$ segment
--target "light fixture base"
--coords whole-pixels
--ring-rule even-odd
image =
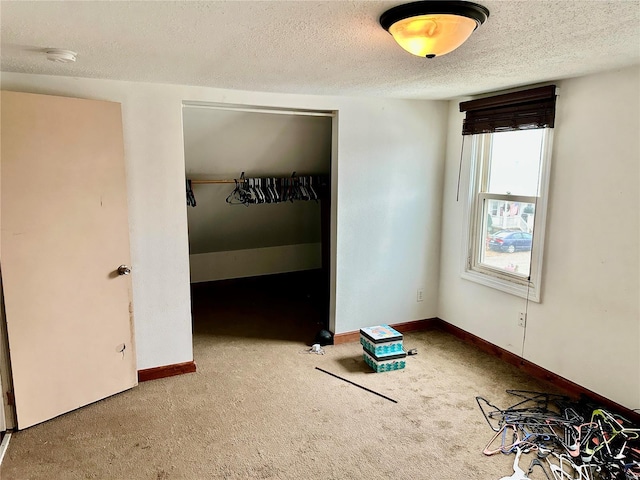
[[[425,1],[423,0],[397,6],[385,11],[381,16],[379,20],[382,27],[388,31],[391,26],[398,21],[415,16],[437,14],[446,14],[451,15],[464,16],[475,20],[478,26],[485,22],[489,16],[489,11],[486,7],[472,2],[464,1]]]

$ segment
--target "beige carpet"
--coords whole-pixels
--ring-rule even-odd
[[[196,373],[143,383],[134,389],[13,435],[0,472],[2,480],[51,479],[382,479],[498,479],[512,474],[513,455],[484,456],[481,452],[493,434],[473,399],[478,394],[503,407],[514,403],[505,389],[550,390],[549,386],[531,380],[513,368],[440,331],[406,334],[405,347],[418,349],[419,354],[409,358],[406,370],[375,374],[363,362],[359,343],[325,347],[326,355],[307,354],[304,336],[316,329],[312,309],[302,297],[283,301],[273,315],[266,315],[259,299],[239,310],[230,308],[235,298],[227,294],[228,304],[205,291],[194,291]],[[397,405],[314,369],[318,366],[397,400]],[[523,458],[521,467],[529,466],[530,455]]]

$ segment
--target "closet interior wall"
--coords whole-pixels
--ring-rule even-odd
[[[188,207],[188,218],[191,276],[191,283],[195,283],[317,269],[323,268],[323,241],[328,244],[328,231],[322,228],[322,215],[329,212],[328,201],[299,201],[269,204],[231,205],[225,201],[234,188],[233,184],[193,184],[196,207]],[[298,175],[329,175],[331,166],[332,132],[332,116],[213,108],[185,105],[183,111],[186,177],[191,180],[214,179],[239,179],[242,172],[248,177],[290,177],[294,171]]]

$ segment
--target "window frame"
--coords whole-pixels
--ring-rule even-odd
[[[552,161],[553,128],[544,128],[545,132],[541,149],[541,164],[537,197],[486,193],[487,185],[492,133],[486,133],[471,135],[472,144],[470,150],[470,165],[464,212],[464,227],[462,247],[462,278],[517,296],[539,303],[541,298],[544,250],[551,165]],[[485,245],[483,222],[483,203],[490,199],[504,199],[535,204],[534,228],[529,277],[500,270],[479,263],[480,251]]]

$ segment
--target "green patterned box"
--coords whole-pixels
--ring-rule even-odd
[[[398,353],[379,357],[369,352],[365,349],[363,349],[363,357],[365,362],[377,373],[404,369],[406,364],[406,352]]]
[[[382,325],[367,327],[360,329],[360,342],[367,351],[372,354],[378,356],[403,352],[403,335],[388,325]]]

